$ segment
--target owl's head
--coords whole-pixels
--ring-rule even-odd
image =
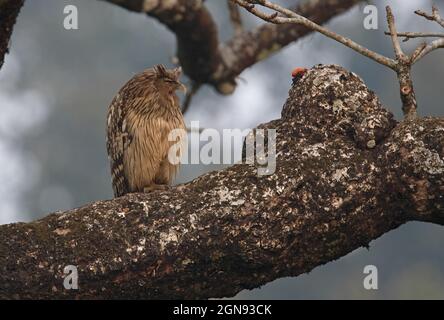
[[[166,69],[164,65],[159,64],[154,67],[153,72],[156,80],[156,87],[161,91],[165,91],[169,93],[169,94],[173,94],[176,90],[180,90],[186,93],[186,86],[179,81],[179,79],[182,73],[182,68],[178,67],[173,69]]]

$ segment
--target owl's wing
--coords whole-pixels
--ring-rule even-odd
[[[132,138],[127,131],[127,127],[125,121],[125,113],[124,102],[118,94],[113,100],[109,108],[107,122],[107,150],[111,168],[112,181],[114,196],[118,197],[130,192],[128,180],[124,171],[124,155],[126,149],[130,143]]]

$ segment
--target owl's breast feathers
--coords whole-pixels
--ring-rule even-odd
[[[169,135],[172,130],[179,129],[185,130],[183,118],[179,109],[176,113],[171,110],[154,115],[138,117],[136,113],[130,111],[127,116],[128,126],[128,130],[133,138],[131,142],[126,149],[124,159],[124,166],[125,174],[128,178],[128,183],[130,191],[142,191],[144,187],[154,184],[170,184],[174,176],[178,169],[178,165],[169,162],[168,155],[170,148],[175,142],[169,140]],[[167,106],[162,108],[167,110]]]

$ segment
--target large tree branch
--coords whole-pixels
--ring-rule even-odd
[[[220,93],[227,94],[232,93],[236,86],[236,78],[244,70],[311,32],[311,30],[303,26],[293,25],[279,25],[265,24],[253,30],[240,33],[224,44],[220,43],[216,25],[211,15],[205,6],[202,0],[176,0],[172,1],[146,0],[131,1],[127,0],[102,0],[120,6],[135,12],[144,12],[157,19],[175,33],[178,47],[177,54],[184,71],[194,82],[213,85]],[[332,18],[351,8],[363,0],[321,0],[308,0],[292,9],[319,24],[326,23]]]
[[[444,118],[413,119],[397,124],[390,113],[381,106],[377,98],[357,76],[337,66],[318,66],[310,70],[292,87],[282,112],[282,118],[259,127],[277,130],[277,171],[272,175],[259,177],[253,165],[239,164],[225,170],[206,174],[187,184],[165,191],[147,194],[132,194],[112,200],[96,202],[74,210],[53,214],[35,222],[0,225],[0,298],[202,298],[232,296],[241,290],[254,288],[281,277],[298,275],[343,256],[361,246],[368,246],[370,241],[408,221],[425,221],[444,224]],[[62,283],[65,265],[76,265],[79,271],[79,290],[64,290]]]
[[[24,0],[0,0],[0,68],[2,67],[4,62],[5,56],[9,50],[9,46],[14,24],[21,8],[23,6]]]

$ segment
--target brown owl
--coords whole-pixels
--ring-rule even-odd
[[[179,100],[175,91],[181,89],[185,92],[185,87],[179,80],[181,73],[181,68],[169,70],[162,65],[158,65],[136,75],[125,84],[114,98],[109,106],[107,122],[107,150],[110,161],[114,196],[118,197],[131,192],[147,192],[157,189],[167,187],[172,181],[178,169],[179,164],[169,161],[168,155],[171,146],[178,142],[169,140],[168,136],[173,129],[185,129],[184,119],[180,109]]]

